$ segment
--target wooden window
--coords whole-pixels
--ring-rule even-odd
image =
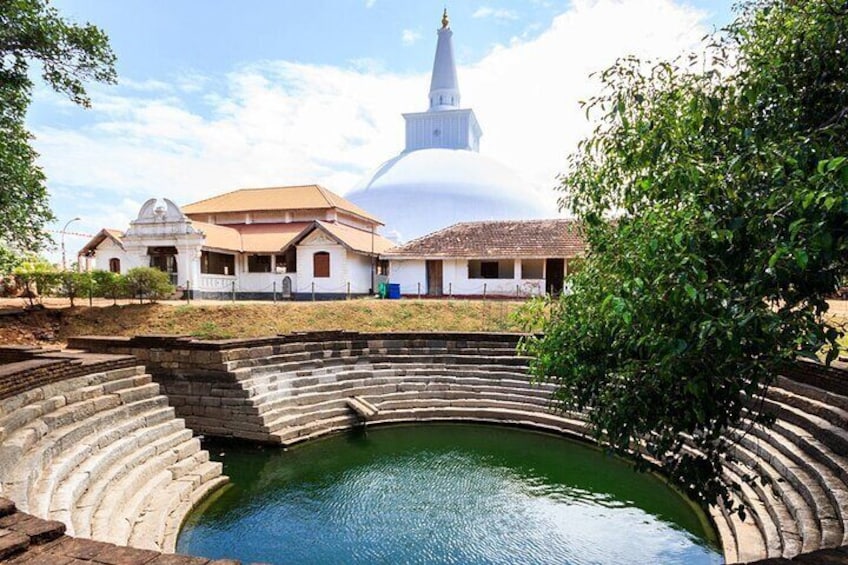
[[[207,251],[202,251],[201,256],[201,274],[235,275],[235,256],[231,255]]]
[[[287,250],[285,254],[277,255],[275,258],[275,269],[277,273],[296,273],[297,269],[297,265],[296,248],[293,246]]]
[[[109,261],[109,271],[113,273],[116,273],[120,274],[120,259],[116,258],[111,258]]]
[[[271,255],[248,255],[248,272],[253,273],[271,273]]]
[[[468,279],[512,279],[514,276],[514,261],[510,259],[508,260],[468,260]]]
[[[313,256],[313,276],[316,278],[330,278],[330,254],[327,252],[316,252]]]

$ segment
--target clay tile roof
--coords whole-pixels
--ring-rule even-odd
[[[372,234],[372,232],[358,229],[345,225],[334,223],[319,221],[318,224],[343,244],[354,251],[369,254],[373,252],[375,254],[380,254],[390,248],[395,246],[395,243],[378,234]]]
[[[584,254],[585,246],[576,221],[565,219],[545,220],[489,221],[458,223],[389,250],[382,255],[389,258],[521,258],[574,257]]]
[[[380,224],[381,221],[361,208],[329,190],[318,185],[305,185],[299,186],[256,188],[244,188],[216,196],[183,206],[181,210],[188,215],[237,212],[303,210],[318,210],[335,208]]]
[[[83,255],[87,255],[95,251],[98,246],[106,239],[111,239],[119,246],[123,248],[122,238],[123,236],[123,232],[116,229],[104,228],[99,232],[82,248],[78,252],[78,256]]]
[[[279,251],[290,243],[310,222],[279,223],[267,224],[263,223],[230,225],[226,226],[193,221],[192,225],[206,235],[203,247],[224,250],[251,253],[274,253]]]

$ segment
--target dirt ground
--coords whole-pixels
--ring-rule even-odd
[[[224,301],[194,300],[189,304],[183,301],[164,301],[154,304],[140,304],[126,300],[119,301],[117,306],[109,299],[95,299],[90,308],[87,300],[78,301],[72,309],[67,299],[47,298],[43,300],[43,308],[24,310],[28,303],[25,299],[0,299],[0,345],[21,344],[61,347],[71,335],[133,335],[151,333],[186,335],[209,339],[239,337],[251,337],[307,330],[338,329],[367,331],[521,331],[512,315],[522,305],[520,301],[487,300],[384,300],[364,299],[330,302],[293,302],[241,301],[233,303]],[[830,314],[844,334],[848,333],[848,301],[830,301]],[[848,335],[843,338],[843,350],[848,349]]]
[[[30,344],[62,346],[70,335],[133,335],[146,333],[188,335],[206,339],[261,336],[294,331],[333,329],[369,331],[515,331],[519,329],[511,317],[523,302],[499,300],[385,300],[367,299],[327,302],[295,302],[239,301],[234,303],[218,301],[166,301],[144,305],[122,299],[116,306],[112,300],[95,299],[89,308],[88,300],[78,301],[72,308],[66,299],[46,298],[41,308],[25,309],[28,302],[22,299],[0,299],[0,344]]]

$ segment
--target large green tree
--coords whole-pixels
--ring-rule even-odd
[[[64,20],[46,0],[1,0],[0,5],[0,224],[3,228],[0,238],[0,244],[19,249],[37,250],[49,240],[43,229],[45,223],[53,219],[49,206],[44,174],[36,163],[37,154],[31,146],[33,136],[26,128],[24,120],[31,98],[33,86],[30,69],[32,62],[41,62],[43,80],[58,92],[65,94],[76,103],[87,107],[90,102],[83,83],[93,80],[110,83],[115,81],[114,58],[105,33],[91,24],[77,25]]]
[[[570,291],[544,308],[543,336],[525,341],[526,351],[534,356],[532,371],[559,384],[556,397],[563,409],[587,410],[597,438],[612,449],[658,465],[699,501],[731,503],[732,486],[721,474],[722,463],[732,455],[733,430],[769,420],[757,401],[785,364],[835,346],[836,332],[825,323],[826,295],[834,290],[848,263],[848,3],[834,0],[763,0],[743,3],[733,24],[711,40],[704,53],[653,64],[626,57],[599,75],[604,89],[586,105],[597,124],[591,136],[582,142],[561,179],[562,205],[578,214],[590,247],[584,268],[568,280]]]

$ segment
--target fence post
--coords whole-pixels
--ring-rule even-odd
[[[234,304],[235,301],[236,285],[236,281],[232,281],[232,288],[231,295],[231,299]]]
[[[89,274],[88,294],[89,302],[89,307],[93,307],[93,282],[92,277],[90,272]]]
[[[312,300],[314,303],[315,299],[315,285],[314,280],[311,284],[311,288]]]
[[[519,297],[520,295],[520,285],[518,284],[516,284],[516,297]]]
[[[449,299],[452,299],[452,282],[449,282]]]
[[[187,304],[190,304],[191,300],[191,284],[190,280],[186,280],[186,298]]]
[[[484,283],[483,286],[483,300],[486,300],[487,288],[487,283]]]
[[[420,299],[421,297],[421,284],[419,281],[417,284],[417,298]]]
[[[349,280],[347,283],[347,285],[346,300],[350,300],[351,296],[351,284]]]
[[[273,287],[272,294],[272,299],[274,304],[276,304],[277,300],[276,285],[276,281],[272,281],[272,289]]]

